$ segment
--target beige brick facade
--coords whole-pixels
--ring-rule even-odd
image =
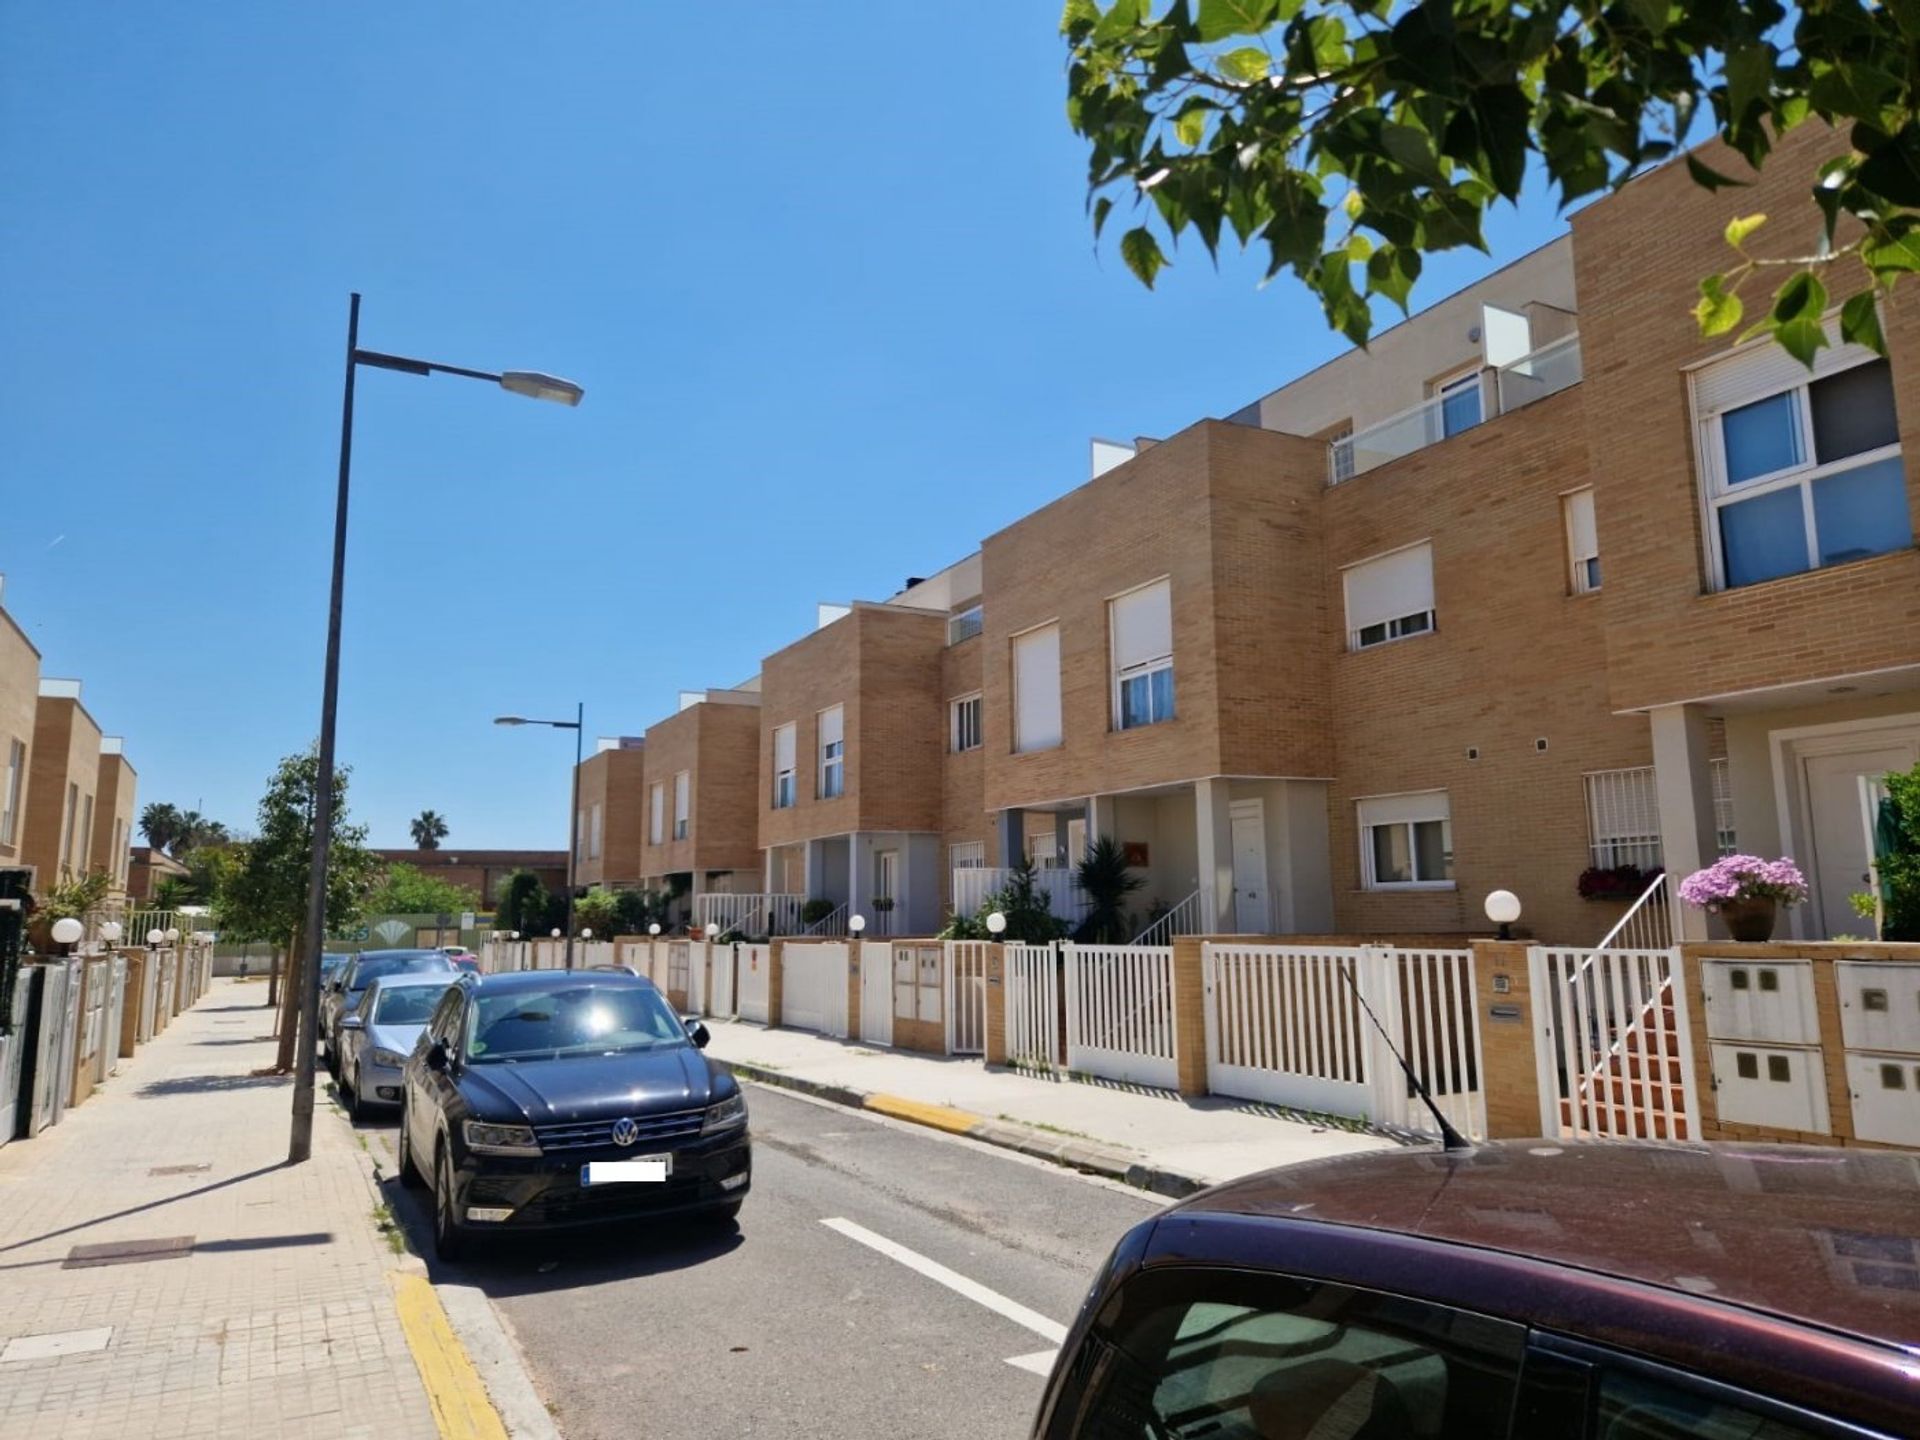
[[[100,769],[101,729],[76,697],[39,695],[31,750],[29,798],[25,819],[22,861],[36,870],[35,887],[43,895],[51,886],[82,877],[87,872],[94,828],[99,823],[97,797]]]
[[[6,612],[0,608],[0,866],[23,864],[31,775],[31,749],[36,726],[41,654]],[[13,769],[14,745],[20,746],[17,770]],[[9,784],[13,790],[9,815]]]
[[[96,789],[96,816],[88,870],[109,874],[114,893],[124,893],[128,887],[131,846],[137,812],[137,773],[122,751],[118,739],[108,739],[100,756]]]
[[[580,766],[578,811],[582,818],[583,843],[576,857],[576,884],[586,887],[625,888],[637,885],[642,877],[642,850],[644,841],[647,773],[645,748],[637,743],[605,748],[585,759]]]
[[[648,728],[646,740],[648,757],[646,783],[641,799],[642,872],[653,884],[674,873],[692,875],[695,889],[704,888],[704,876],[735,872],[747,880],[760,872],[755,760],[760,730],[759,705],[747,701],[702,701],[690,706]],[[682,841],[673,839],[675,776],[688,774],[688,834]],[[660,843],[652,841],[651,795],[659,785],[663,808]]]

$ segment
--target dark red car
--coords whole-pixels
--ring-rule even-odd
[[[1781,1440],[1920,1436],[1920,1155],[1796,1146],[1531,1142],[1456,1151],[1390,1151],[1287,1167],[1206,1191],[1137,1226],[1121,1240],[1086,1300],[1052,1373],[1034,1434],[1050,1440],[1630,1440]]]

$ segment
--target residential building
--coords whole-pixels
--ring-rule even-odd
[[[169,878],[185,880],[189,873],[187,867],[164,852],[151,846],[140,845],[130,847],[126,889],[130,901],[135,905],[144,905],[151,902],[158,887]]]
[[[595,753],[582,762],[579,772],[574,844],[576,885],[587,888],[629,888],[641,881],[646,794],[644,739],[637,737],[600,738]]]
[[[101,739],[98,773],[96,780],[96,817],[88,864],[89,871],[108,874],[113,895],[124,897],[128,890],[132,835],[135,824],[137,773],[125,754],[123,738],[113,735]]]
[[[30,773],[21,860],[35,871],[35,887],[39,892],[83,877],[88,873],[96,821],[102,734],[98,724],[82,704],[79,680],[43,678],[39,683],[30,756]]]
[[[647,768],[643,810],[641,872],[648,887],[675,895],[679,919],[694,916],[701,895],[736,896],[759,892],[763,867],[757,842],[756,759],[760,730],[759,681],[757,677],[734,687],[683,692],[678,712],[650,726],[646,733]]]
[[[567,852],[546,850],[463,850],[392,848],[373,851],[384,863],[402,863],[415,867],[426,874],[473,891],[488,908],[497,900],[502,882],[515,871],[530,870],[549,893],[564,893],[567,879]]]
[[[36,723],[41,659],[40,653],[4,608],[0,608],[0,866],[15,866],[26,863],[23,858],[31,767],[31,753]]]

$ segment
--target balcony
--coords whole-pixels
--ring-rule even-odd
[[[1004,889],[1014,873],[1011,869],[995,867],[959,867],[951,871],[952,910],[957,914],[970,917],[976,914],[988,897]],[[1046,868],[1035,871],[1035,890],[1047,898],[1049,908],[1056,917],[1074,923],[1084,919],[1090,908],[1088,897],[1078,884],[1076,872],[1069,868]]]
[[[1502,367],[1487,367],[1420,404],[1330,443],[1328,485],[1336,485],[1478,425],[1493,416],[1510,412],[1577,384],[1583,376],[1578,334],[1569,334]]]

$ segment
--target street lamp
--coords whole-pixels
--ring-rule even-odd
[[[487,372],[361,349],[357,343],[361,295],[355,292],[350,295],[326,651],[313,809],[313,841],[305,933],[309,956],[301,992],[289,1163],[304,1162],[311,1154],[315,1087],[316,1034],[319,1008],[320,955],[324,948],[327,877],[335,784],[334,757],[356,372],[362,365],[424,376],[446,374],[494,382],[509,392],[574,406],[584,397],[582,387],[560,379],[527,371]]]
[[[118,921],[108,921],[102,924],[100,931],[101,938],[109,945],[116,945],[120,940],[124,932],[123,926]]]
[[[856,939],[860,937],[866,926],[866,920],[864,916],[855,913],[848,920],[849,933]]]
[[[1512,939],[1510,925],[1519,919],[1522,912],[1521,902],[1513,892],[1502,889],[1489,893],[1484,902],[1484,910],[1488,918],[1498,926],[1497,938],[1504,941]]]
[[[1003,934],[1007,927],[1007,919],[1001,911],[994,911],[987,916],[985,924],[991,934],[997,942]]]
[[[157,949],[165,942],[165,932],[157,928],[148,930],[146,938],[149,947]]]
[[[64,917],[55,921],[51,928],[51,937],[54,942],[67,948],[67,953],[71,954],[73,946],[83,938],[85,933],[85,926],[78,918]]]
[[[648,928],[649,937],[658,937],[661,932],[661,925],[657,922],[652,922]]]
[[[583,702],[577,702],[575,721],[531,719],[516,715],[497,716],[493,722],[497,725],[514,727],[532,725],[574,730],[576,738],[576,756],[572,775],[570,808],[567,833],[566,905],[565,920],[566,939],[565,968],[573,969],[573,931],[576,852],[579,848],[579,773],[582,761],[583,717],[584,713]]]

